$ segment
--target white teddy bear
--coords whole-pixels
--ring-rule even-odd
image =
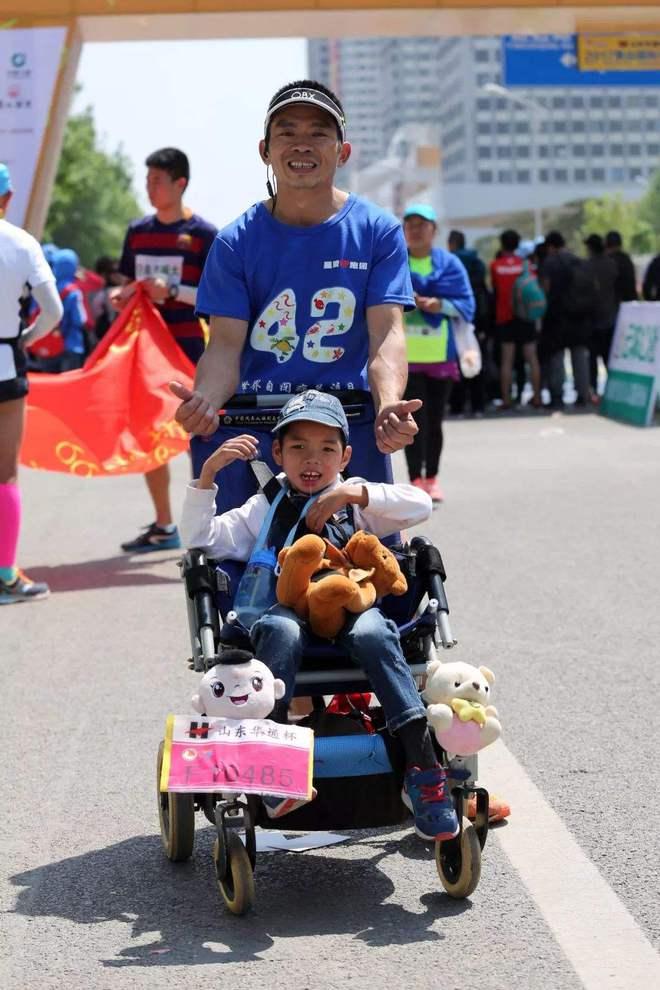
[[[275,702],[284,696],[285,684],[281,679],[275,678],[269,668],[247,651],[234,649],[224,651],[221,655],[221,662],[206,672],[201,680],[198,691],[192,698],[192,705],[195,711],[202,715],[235,719],[253,718],[260,719],[266,718],[275,706]]]
[[[427,702],[427,719],[434,731],[439,744],[449,753],[459,755],[471,755],[491,744],[501,735],[501,727],[496,708],[490,704],[490,688],[494,681],[494,674],[485,665],[478,668],[461,661],[442,663],[438,660],[432,660],[427,667],[427,683],[422,695]]]

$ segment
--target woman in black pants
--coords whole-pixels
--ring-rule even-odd
[[[417,308],[406,316],[406,335],[409,369],[406,399],[419,398],[423,400],[422,408],[414,414],[419,430],[413,443],[405,448],[411,483],[425,490],[436,504],[444,499],[438,475],[443,442],[442,421],[453,382],[458,380],[460,375],[451,319],[473,320],[475,307],[474,298],[466,270],[457,256],[441,248],[432,248],[437,226],[436,214],[430,206],[417,204],[408,208],[404,215],[404,230],[409,252],[409,264]]]

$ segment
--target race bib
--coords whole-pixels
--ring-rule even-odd
[[[161,278],[168,286],[181,284],[182,276],[183,260],[182,256],[161,256],[137,254],[135,258],[135,275],[137,281]]]
[[[206,793],[269,794],[286,798],[311,799],[314,737],[312,729],[279,724],[266,719],[235,719],[170,715],[167,719],[163,762],[160,784],[161,791]]]

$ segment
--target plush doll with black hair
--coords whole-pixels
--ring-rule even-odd
[[[197,693],[192,697],[192,705],[196,712],[205,716],[238,719],[250,718],[265,719],[273,710],[277,701],[285,695],[284,681],[274,677],[269,668],[246,650],[229,649],[222,652],[218,663],[204,674]]]

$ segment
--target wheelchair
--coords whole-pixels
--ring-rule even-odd
[[[160,791],[164,744],[159,747],[157,771],[158,808],[162,843],[169,861],[180,862],[189,859],[193,851],[196,813],[200,811],[216,829],[213,857],[217,886],[228,910],[240,916],[251,908],[255,899],[256,826],[285,831],[372,828],[404,824],[413,819],[400,798],[405,766],[398,742],[388,734],[380,708],[357,709],[350,698],[371,690],[365,673],[355,666],[330,642],[312,638],[296,678],[294,697],[311,698],[312,711],[297,722],[315,729],[313,782],[318,794],[310,803],[279,818],[269,818],[259,795],[200,794]],[[445,587],[446,574],[440,552],[426,537],[416,536],[408,543],[391,546],[409,585],[405,596],[384,598],[379,604],[384,613],[397,623],[404,657],[419,688],[423,683],[427,662],[435,658],[439,649],[454,649]],[[216,664],[223,648],[238,647],[250,649],[249,637],[232,608],[232,597],[243,565],[210,560],[201,549],[190,549],[179,563],[185,594],[191,649],[189,669],[202,674]],[[488,833],[488,792],[476,784],[476,757],[452,756],[437,746],[438,759],[446,769],[460,829],[455,839],[435,842],[435,864],[443,888],[450,897],[460,900],[473,894],[481,875],[481,855]],[[325,698],[340,695],[348,700],[349,714],[330,715]],[[474,794],[477,811],[473,822],[466,817],[467,801]]]

